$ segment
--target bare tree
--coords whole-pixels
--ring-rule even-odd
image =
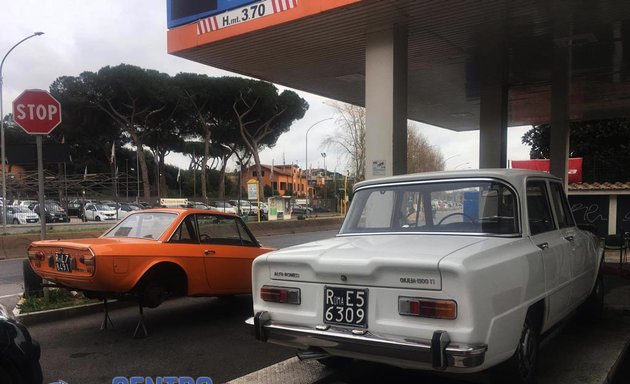
[[[326,137],[321,145],[336,147],[342,154],[359,181],[364,179],[366,148],[365,138],[366,132],[366,119],[365,108],[359,106],[336,102],[331,104],[336,110],[336,119],[337,129],[335,133]],[[430,144],[425,136],[420,133],[415,125],[409,123],[407,131],[408,148],[407,159],[407,173],[425,172],[444,169],[444,163],[442,153]]]
[[[364,179],[366,151],[366,144],[365,140],[366,130],[366,117],[365,108],[359,106],[337,102],[330,105],[336,109],[335,121],[337,126],[337,131],[333,134],[325,137],[322,145],[328,147],[334,147],[338,149],[350,168],[352,173],[356,174],[357,182]]]
[[[418,129],[414,124],[410,123],[409,122],[407,132],[407,145],[408,149],[407,156],[407,173],[413,173],[444,170],[444,161],[440,150],[431,145],[428,140]]]

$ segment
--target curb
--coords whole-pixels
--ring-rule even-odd
[[[608,373],[606,378],[603,384],[611,384],[620,383],[619,378],[615,377],[623,373],[621,372],[623,362],[629,358],[628,354],[630,353],[630,340],[625,345],[623,350],[616,360],[612,367]]]
[[[41,323],[65,319],[78,316],[103,312],[103,302],[98,302],[63,308],[20,314],[15,316],[16,320],[23,324],[28,326]],[[108,302],[108,309],[111,310],[137,305],[134,303],[113,300]]]

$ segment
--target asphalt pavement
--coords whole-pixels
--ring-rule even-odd
[[[45,383],[60,379],[70,383],[110,383],[113,376],[135,374],[146,376],[168,375],[209,376],[216,382],[247,383],[316,383],[321,384],[336,383],[395,382],[411,381],[427,383],[486,383],[488,378],[483,374],[466,377],[437,375],[430,373],[405,370],[361,362],[354,363],[344,369],[336,370],[325,368],[315,362],[300,362],[293,357],[294,350],[255,341],[248,327],[242,321],[251,315],[251,297],[239,296],[231,301],[203,298],[186,298],[170,301],[153,310],[145,310],[149,337],[142,339],[131,338],[138,319],[138,308],[130,307],[113,310],[111,315],[115,328],[103,331],[99,329],[103,314],[97,313],[69,316],[67,311],[58,311],[39,324],[33,324],[28,327],[42,345],[42,363],[45,374]],[[605,315],[602,321],[592,324],[574,318],[546,340],[540,354],[539,383],[544,384],[604,383],[627,384],[630,376],[630,365],[626,354],[630,332],[630,273],[628,264],[623,264],[624,270],[619,270],[619,253],[606,254],[605,297]],[[11,261],[0,261],[0,286],[20,284],[4,272]],[[275,246],[284,247],[295,241],[296,234],[274,237]],[[327,232],[324,237],[335,234]]]

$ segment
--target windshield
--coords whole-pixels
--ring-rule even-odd
[[[154,212],[148,212],[129,215],[117,225],[102,236],[107,238],[114,237],[122,237],[141,238],[157,240],[161,237],[164,232],[178,216],[174,213]]]
[[[46,203],[45,205],[45,209],[49,211],[57,212],[61,212],[64,211],[62,207],[60,205],[53,203]]]
[[[112,210],[114,209],[110,206],[105,204],[97,204],[96,207],[97,210],[105,211],[108,210]]]
[[[340,233],[394,232],[429,233],[427,232],[448,233],[513,235],[519,233],[517,199],[512,188],[500,181],[476,180],[427,182],[411,184],[384,185],[360,189],[355,193],[349,212]]]

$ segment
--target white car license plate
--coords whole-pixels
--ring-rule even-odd
[[[332,287],[324,286],[324,323],[331,324],[359,327],[367,327],[367,315],[368,293],[368,289],[352,289],[336,287]]]
[[[55,262],[56,270],[60,272],[71,272],[72,270],[72,260],[70,254],[60,253],[59,252],[55,254]]]

